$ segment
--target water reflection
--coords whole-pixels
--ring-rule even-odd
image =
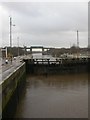
[[[71,75],[62,75],[54,76],[56,75],[50,76],[30,76],[30,74],[27,78],[27,81],[26,88],[24,92],[24,94],[17,108],[17,111],[15,117],[19,118],[87,118],[88,116],[88,74],[73,74]]]
[[[35,78],[34,75],[32,79],[34,79],[30,81],[30,85],[32,85],[36,87],[37,85],[37,88],[40,84],[40,87],[43,82],[45,86],[45,83],[47,87],[48,86],[51,87],[49,86],[56,87],[57,88],[58,86],[61,90],[61,86],[62,87],[69,89],[67,88],[71,89],[69,88],[73,89],[72,88],[74,89],[75,86],[75,89],[79,88],[80,89],[82,87],[88,87],[86,86],[88,82],[88,78],[87,74],[85,75],[84,73],[81,77],[81,74],[77,75],[78,74],[75,74],[71,75],[67,76],[69,75],[56,75],[58,76],[55,75],[51,76],[49,75],[48,77],[42,76],[37,76],[37,80],[35,75]],[[28,80],[31,79],[31,75],[29,79],[28,77]]]
[[[36,53],[32,54],[34,59],[39,58],[43,59],[47,59],[56,60],[56,58],[51,56],[52,55],[42,55],[42,53]]]

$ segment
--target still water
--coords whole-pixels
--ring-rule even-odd
[[[15,116],[17,118],[88,118],[88,74],[86,73],[84,74],[77,74],[57,75],[39,76],[32,76],[28,75],[26,79],[26,83],[25,88],[23,91],[23,94],[19,102]],[[33,58],[45,58],[56,59],[54,58],[46,55],[42,56],[41,54],[33,54]]]
[[[87,118],[88,116],[88,75],[86,74],[73,74],[71,75],[61,75],[55,76],[57,75],[49,76],[32,76],[28,75],[27,78],[26,82],[26,86],[23,93],[22,97],[18,105],[15,117],[18,118]]]

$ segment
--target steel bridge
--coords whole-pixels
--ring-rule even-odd
[[[25,53],[28,51],[30,51],[31,54],[34,53],[38,52],[43,54],[45,52],[51,49],[50,47],[37,46],[32,46],[30,47],[24,47]],[[36,49],[38,51],[33,51]]]

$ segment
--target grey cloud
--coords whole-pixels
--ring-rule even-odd
[[[87,41],[87,37],[86,33],[88,30],[88,7],[86,3],[4,3],[3,5],[9,13],[11,13],[13,18],[13,22],[15,22],[17,29],[19,34],[21,34],[22,43],[26,43],[28,46],[28,42],[30,45],[35,44],[51,45],[54,46],[69,46],[69,42],[75,43],[76,41],[76,37],[74,33],[77,29],[84,34],[81,34],[82,37],[80,37],[83,41]],[[8,30],[8,27],[4,29]],[[15,30],[13,30],[13,31],[15,35]],[[5,30],[2,31],[6,32]],[[81,42],[84,43],[85,43],[86,42]],[[86,44],[82,44],[84,45]],[[17,31],[16,32],[17,34]],[[65,41],[67,42],[64,42]]]

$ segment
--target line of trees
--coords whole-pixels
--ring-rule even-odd
[[[81,54],[87,54],[87,52],[90,52],[90,48],[78,48],[75,46],[70,47],[72,48],[52,48],[48,51],[46,52],[49,54],[50,54],[55,57],[60,57],[60,55],[65,53],[68,54],[66,53],[71,54],[77,54],[77,52]]]
[[[7,47],[7,54],[8,58],[12,56],[13,57],[15,57],[19,55],[24,55],[25,53],[24,49],[21,47],[17,48],[19,47],[11,47],[13,48]],[[6,51],[2,51],[2,56],[3,58],[6,57]]]

